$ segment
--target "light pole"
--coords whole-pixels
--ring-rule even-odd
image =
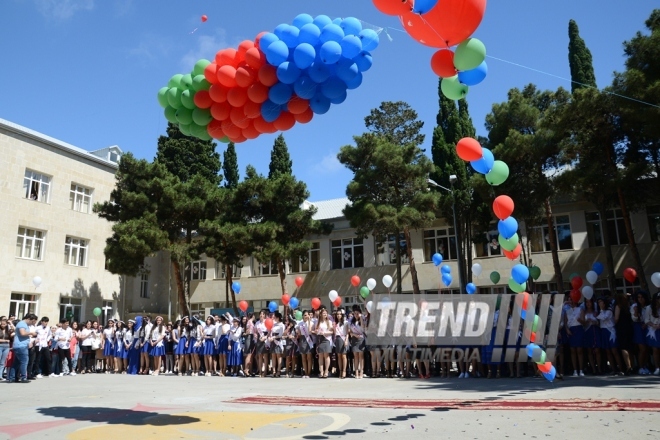
[[[427,177],[427,183],[431,185],[442,189],[449,192],[452,197],[452,204],[453,220],[455,236],[455,240],[457,249],[457,260],[459,275],[459,282],[461,287],[459,290],[462,292],[466,285],[464,281],[462,253],[461,250],[461,246],[458,240],[457,217],[456,219],[455,200],[453,186],[454,182],[457,181],[457,176],[452,174],[449,177],[451,188],[447,188],[439,184],[433,180]]]

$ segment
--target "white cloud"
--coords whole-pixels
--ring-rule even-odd
[[[77,11],[91,11],[94,7],[94,0],[34,0],[38,11],[47,18],[53,18],[61,20],[65,20],[71,18]]]
[[[146,34],[141,39],[137,46],[129,50],[129,55],[139,58],[144,65],[148,61],[154,61],[158,60],[162,61],[175,47],[175,43],[171,38],[150,34]]]
[[[338,161],[336,153],[330,153],[323,157],[320,162],[313,166],[314,173],[321,174],[332,174],[337,172],[343,169],[343,165]]]
[[[222,29],[217,29],[214,35],[197,35],[193,34],[189,36],[195,42],[194,47],[187,52],[181,59],[182,70],[187,72],[191,70],[196,62],[202,59],[206,59],[212,61],[215,59],[215,54],[220,50],[228,47],[226,40],[226,32]]]

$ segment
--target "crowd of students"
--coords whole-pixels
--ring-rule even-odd
[[[411,347],[380,347],[367,344],[369,315],[356,305],[351,310],[340,308],[331,313],[322,307],[314,311],[303,311],[301,320],[264,310],[238,317],[229,315],[209,316],[204,321],[195,316],[167,323],[159,315],[152,323],[149,317],[137,317],[134,321],[109,320],[103,329],[98,322],[87,321],[83,325],[63,319],[52,327],[47,317],[40,319],[30,313],[21,321],[0,317],[0,373],[9,380],[25,383],[34,378],[96,373],[110,374],[278,377],[365,377],[451,377],[457,373],[460,378],[479,377],[500,378],[504,368],[510,377],[540,375],[533,362],[504,363],[491,359],[493,345],[470,349],[480,351],[481,362],[448,362],[417,360]],[[614,298],[606,291],[600,298],[577,303],[567,296],[560,312],[562,316],[555,363],[559,379],[572,370],[576,378],[588,374],[660,374],[660,292],[652,298],[644,292],[629,295],[619,294]],[[513,301],[508,309],[507,331],[511,331]],[[525,348],[517,345],[517,356],[526,356]],[[493,326],[493,333],[500,315],[498,310]],[[15,355],[9,356],[13,342]]]

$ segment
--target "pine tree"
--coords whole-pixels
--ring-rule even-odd
[[[572,81],[572,93],[581,88],[597,88],[595,76],[592,61],[592,54],[579,34],[579,30],[577,24],[574,20],[570,20],[568,29],[569,37],[568,55]]]
[[[268,178],[275,178],[280,174],[292,175],[292,163],[285,140],[281,133],[276,139],[271,153],[271,161],[270,161]]]
[[[233,142],[229,142],[227,149],[224,153],[223,158],[223,170],[225,181],[224,187],[226,188],[232,189],[236,188],[239,182],[239,171],[236,151],[235,146]]]

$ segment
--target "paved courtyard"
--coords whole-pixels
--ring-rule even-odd
[[[483,439],[614,439],[632,435],[636,438],[660,439],[660,377],[623,377],[573,378],[549,383],[542,379],[433,379],[429,380],[377,379],[302,379],[190,377],[102,375],[39,379],[29,384],[0,384],[0,439],[160,439],[375,439],[389,433],[404,438]]]

